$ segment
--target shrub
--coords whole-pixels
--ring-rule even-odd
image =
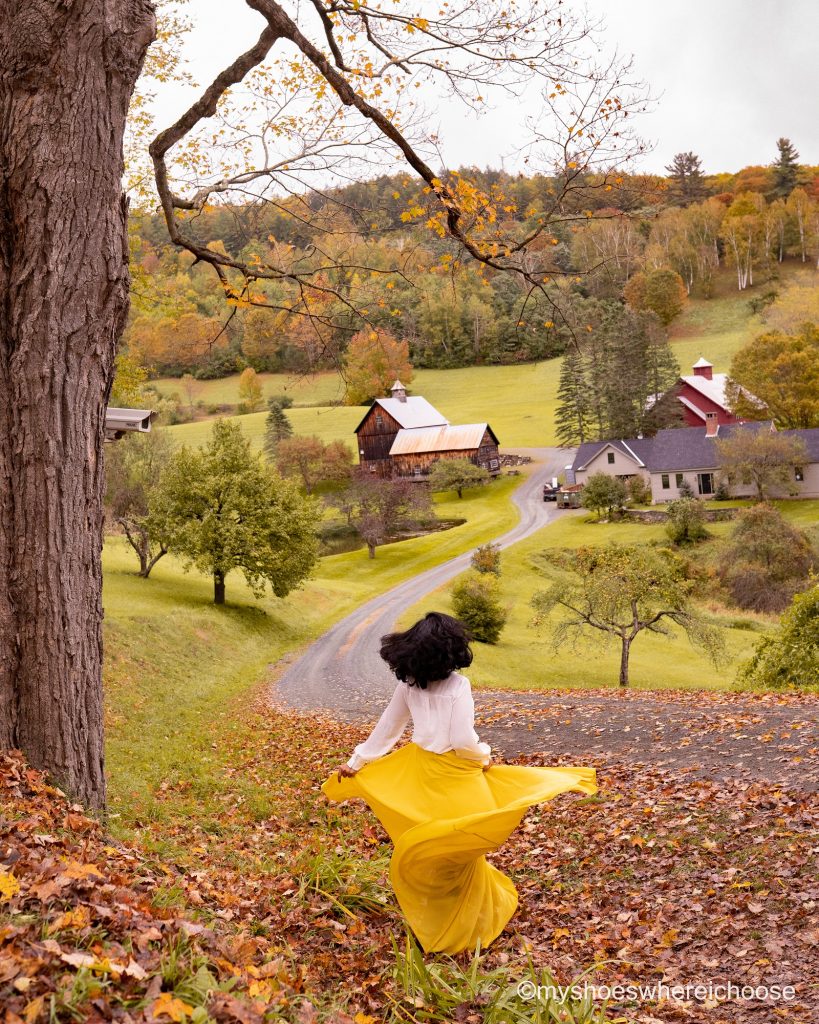
[[[501,564],[500,546],[491,542],[480,546],[474,551],[471,560],[471,564],[473,569],[480,573],[491,573],[496,576],[500,576],[501,570]]]
[[[713,495],[714,500],[719,501],[727,501],[731,499],[731,492],[728,483],[725,479],[719,479]]]
[[[684,479],[678,488],[678,494],[680,498],[684,498],[693,499],[695,496],[693,489],[689,481]]]
[[[624,506],[626,499],[626,488],[624,483],[615,477],[599,472],[591,475],[585,483],[582,492],[582,505],[592,511],[596,511],[599,519],[605,509],[610,515]]]
[[[774,507],[764,503],[745,510],[737,517],[729,542],[724,548],[719,561],[718,570],[721,579],[734,601],[739,607],[762,612],[779,612],[786,608],[795,594],[807,585],[809,573],[816,562],[816,556],[808,539],[802,531],[788,523]]]
[[[708,532],[705,527],[705,513],[702,502],[693,498],[681,498],[670,503],[667,510],[669,519],[666,528],[666,532],[670,540],[676,545],[696,543],[708,537]]]
[[[628,498],[635,504],[641,505],[650,503],[652,498],[650,486],[646,480],[641,476],[635,475],[628,480],[627,485]]]
[[[467,627],[475,640],[490,644],[496,644],[507,620],[507,613],[500,601],[500,587],[497,577],[490,573],[482,573],[470,571],[455,584],[452,591],[452,603],[455,614]]]
[[[783,615],[779,627],[774,633],[764,636],[757,644],[751,658],[740,670],[737,681],[748,684],[775,687],[812,685],[819,683],[819,586],[815,585],[805,593],[798,594]]]

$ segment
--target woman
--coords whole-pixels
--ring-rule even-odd
[[[399,681],[390,702],[369,737],[356,747],[351,759],[323,784],[322,791],[333,801],[363,797],[395,843],[389,874],[401,909],[424,951],[453,953],[492,943],[516,911],[518,899],[513,883],[484,858],[497,849],[520,822],[528,808],[569,790],[592,794],[597,791],[594,768],[543,768],[490,764],[491,747],[479,740],[474,728],[474,704],[469,681],[456,670],[471,665],[470,638],[462,623],[446,614],[431,612],[409,629],[383,637],[380,653]],[[389,754],[412,718],[412,742]]]

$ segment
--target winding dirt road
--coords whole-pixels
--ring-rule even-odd
[[[471,551],[447,561],[397,586],[363,605],[314,642],[300,659],[291,665],[279,680],[275,690],[275,700],[297,710],[328,710],[340,719],[359,720],[375,716],[394,689],[395,680],[378,655],[380,637],[392,630],[401,613],[466,569],[471,556]],[[495,540],[502,548],[516,543],[562,515],[571,514],[557,510],[555,503],[542,501],[542,485],[563,470],[570,456],[565,449],[548,448],[524,450],[537,461],[534,467],[512,497],[520,512],[520,522],[513,528]]]

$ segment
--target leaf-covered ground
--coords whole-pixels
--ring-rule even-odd
[[[566,984],[597,963],[596,983],[793,986],[793,997],[775,1002],[620,998],[609,1003],[605,1019],[622,1022],[691,1021],[725,1024],[789,1021],[805,1024],[819,1020],[819,806],[811,790],[744,777],[697,777],[676,765],[641,765],[598,750],[525,755],[529,763],[592,763],[598,770],[600,793],[591,799],[567,795],[532,812],[495,862],[515,879],[522,904],[509,929],[482,958],[480,993],[445,1011],[404,987],[392,940],[404,944],[403,926],[386,881],[390,847],[369,812],[356,805],[331,806],[319,795],[318,784],[362,736],[362,729],[315,717],[288,715],[269,708],[261,697],[256,706],[238,708],[230,724],[214,726],[213,740],[230,749],[230,766],[214,795],[218,815],[190,814],[190,779],[157,786],[151,805],[117,828],[114,840],[16,758],[0,760],[0,1003],[6,1024],[58,1021],[212,1021],[248,1024],[277,1020],[372,1024],[376,1021],[460,1020],[480,1024],[488,1010],[487,980],[513,989],[533,963]],[[777,733],[762,745],[772,762],[791,741]],[[537,1018],[524,1007],[514,1021]]]

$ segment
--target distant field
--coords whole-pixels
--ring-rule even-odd
[[[452,370],[417,370],[411,386],[412,393],[423,395],[453,423],[490,421],[504,448],[551,446],[557,444],[554,421],[560,366],[559,358],[534,364],[472,367]],[[711,360],[717,372],[728,371],[733,354],[763,326],[750,310],[749,301],[773,287],[766,283],[739,294],[732,273],[725,271],[718,278],[713,299],[692,299],[672,329],[672,345],[684,374],[701,355]],[[331,404],[343,399],[343,383],[336,373],[322,373],[306,378],[266,374],[260,375],[266,395],[285,392],[294,398],[295,407],[287,411],[297,434],[316,434],[324,440],[342,439],[353,445],[353,431],[365,409]],[[218,381],[202,382],[198,398],[208,404],[235,405],[238,401],[238,375]],[[207,420],[171,428],[179,442],[198,445],[204,442],[211,428]],[[265,412],[236,417],[257,449],[263,440]],[[807,273],[801,264],[786,264],[780,271],[781,281]],[[154,382],[164,394],[181,389],[178,381],[165,379]]]

